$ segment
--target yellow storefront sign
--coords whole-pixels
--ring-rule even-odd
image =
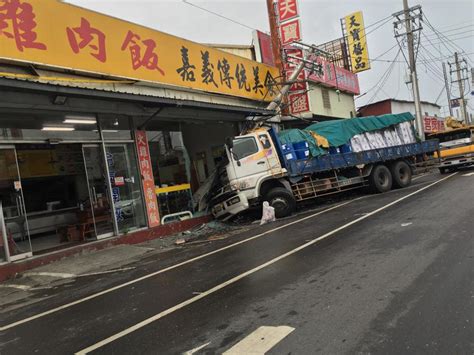
[[[0,0],[0,58],[10,60],[38,64],[81,72],[101,74],[113,77],[156,83],[167,86],[180,87],[241,97],[257,100],[270,101],[277,93],[275,78],[279,75],[277,68],[269,66],[154,30],[54,0]]]
[[[349,15],[344,18],[346,34],[348,40],[349,52],[351,60],[352,72],[357,73],[370,69],[370,64],[367,46],[366,36],[362,12],[358,11]]]

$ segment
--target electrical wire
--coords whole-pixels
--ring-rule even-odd
[[[453,42],[454,40],[455,39],[450,39],[448,38],[442,33],[436,29],[434,27],[426,16],[424,17],[425,21],[425,22],[430,29],[438,35],[438,38],[440,42],[439,44],[443,44],[443,45],[450,53],[454,47],[455,51],[465,52],[464,49],[459,46]],[[449,43],[451,46],[451,50],[448,46]],[[473,36],[471,36],[466,37],[469,38]],[[457,40],[461,39],[462,38],[458,38]],[[468,59],[471,63],[472,66],[472,62]]]
[[[198,5],[192,3],[187,0],[182,0],[183,3],[194,7],[206,12],[207,12],[216,16],[224,19],[229,21],[233,23],[241,26],[251,30],[258,30],[254,28],[243,23],[242,23],[230,18],[215,12],[207,9]]]
[[[401,49],[399,49],[392,62],[388,67],[384,73],[383,73],[378,82],[364,93],[360,95],[359,95],[354,99],[358,99],[361,97],[365,95],[377,87],[383,87],[385,84],[388,78],[393,70],[396,60],[399,56],[401,51]],[[364,106],[366,106],[373,102],[373,99],[377,96],[377,91],[368,101]]]

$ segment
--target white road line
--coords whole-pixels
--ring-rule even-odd
[[[68,273],[45,272],[44,272],[27,272],[22,275],[24,276],[43,276],[50,277],[67,279],[68,278],[74,278],[77,276],[76,274]]]
[[[347,205],[362,198],[360,197],[318,212],[294,221],[240,241],[193,258],[182,262],[135,279],[80,299],[32,316],[0,327],[0,331],[4,331],[25,323],[29,322],[71,307],[93,299],[142,281],[177,268],[205,258],[218,253],[248,242],[285,228],[325,213]]]
[[[25,291],[31,290],[32,286],[16,284],[7,284],[3,285],[0,285],[0,288],[13,288]]]
[[[89,353],[106,345],[154,322],[218,291],[281,260],[296,253],[329,237],[361,221],[366,219],[427,189],[456,175],[456,173],[454,173],[417,190],[371,212],[333,230],[302,245],[241,274],[234,277],[202,293],[159,313],[113,335],[76,353],[80,355]]]
[[[472,173],[468,173],[461,175],[465,177],[473,176],[474,174],[474,172],[470,172]]]
[[[223,355],[263,355],[271,349],[288,335],[296,329],[288,326],[261,326],[231,348],[223,353]]]
[[[182,354],[184,355],[191,355],[195,353],[204,348],[212,342],[207,342],[209,343],[206,343],[202,345],[190,350],[185,352],[185,353]]]

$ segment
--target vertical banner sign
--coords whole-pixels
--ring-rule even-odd
[[[139,166],[141,175],[146,208],[149,222],[149,227],[154,227],[160,225],[160,220],[157,199],[155,191],[155,186],[153,174],[149,149],[146,133],[145,131],[135,131],[135,137],[139,160]]]
[[[299,114],[301,113],[310,111],[309,96],[307,92],[306,91],[301,93],[289,94],[290,108],[292,114]]]
[[[365,31],[362,12],[359,11],[349,15],[344,18],[346,33],[348,40],[348,49],[350,54],[352,70],[354,74],[360,72],[370,69],[370,64]]]
[[[301,25],[299,17],[299,10],[297,0],[277,0],[277,10],[279,21],[279,30],[281,45],[285,47],[286,58],[286,62],[284,63],[285,75],[287,81],[295,71],[300,62],[297,58],[303,58],[303,50],[296,48],[291,48],[291,44],[296,41],[302,41]],[[290,88],[290,93],[288,96],[290,113],[294,115],[310,111],[309,97],[307,90],[306,74],[304,70],[298,76],[295,83]]]
[[[290,44],[295,41],[301,41],[302,36],[301,38],[300,20],[299,19],[295,19],[284,23],[280,23],[280,32],[281,42],[283,46]]]
[[[280,22],[281,23],[294,18],[298,17],[299,15],[297,0],[278,0],[277,3],[277,7],[278,15]]]

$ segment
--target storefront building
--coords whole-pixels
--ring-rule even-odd
[[[209,176],[221,158],[225,137],[238,134],[240,125],[249,115],[270,114],[264,108],[275,95],[273,85],[276,69],[253,61],[59,2],[46,5],[39,0],[23,0],[30,4],[35,16],[35,43],[25,43],[0,34],[0,177],[0,262],[9,262],[89,241],[120,236],[197,216],[191,196]],[[105,23],[109,27],[100,29],[110,41],[104,44],[97,28],[88,41],[84,41],[84,31]],[[46,25],[51,16],[58,19],[57,28],[66,28],[63,34]],[[150,40],[162,45],[155,48],[139,46],[150,45]],[[121,48],[112,48],[115,43],[121,43]],[[122,34],[124,38],[113,38]]]

